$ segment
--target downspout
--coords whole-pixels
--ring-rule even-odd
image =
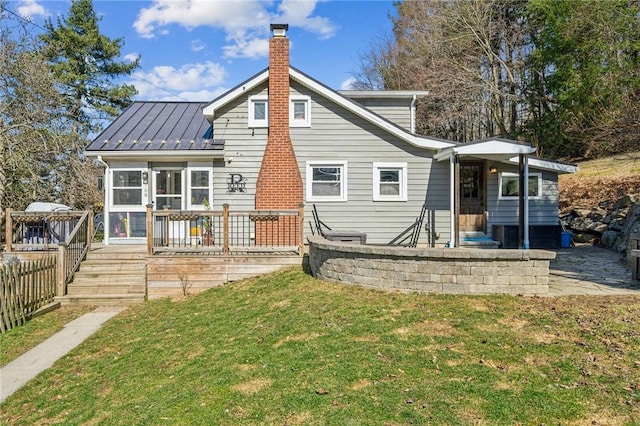
[[[97,161],[105,167],[104,179],[103,184],[104,195],[103,218],[104,229],[103,242],[106,245],[108,245],[108,241],[109,219],[109,215],[107,209],[108,204],[109,206],[109,195],[110,191],[109,186],[109,165],[103,160],[101,155],[97,155]]]
[[[416,113],[417,95],[413,95],[410,107],[410,132],[415,135],[415,127]]]
[[[450,155],[450,239],[448,247],[452,248],[455,247],[456,236],[455,221],[455,154],[452,152]]]

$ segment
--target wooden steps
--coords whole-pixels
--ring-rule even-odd
[[[86,260],[82,262],[80,268],[76,273],[73,280],[67,287],[67,295],[56,299],[64,305],[92,305],[103,306],[126,305],[143,303],[146,298],[146,253],[141,249],[126,248],[119,250],[112,250],[98,249],[89,252]]]

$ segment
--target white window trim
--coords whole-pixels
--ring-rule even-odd
[[[347,192],[348,184],[348,161],[332,161],[310,161],[306,162],[306,200],[309,202],[320,202],[324,201],[331,202],[344,202],[348,201],[348,196]],[[338,167],[342,168],[341,181],[341,196],[312,196],[313,172],[313,168],[317,167]]]
[[[517,178],[520,176],[516,173],[512,173],[504,172],[499,174],[498,191],[498,199],[505,200],[518,200],[520,196],[506,196],[502,195],[502,187],[503,177],[513,178]],[[538,182],[537,195],[527,197],[530,199],[538,199],[542,198],[542,173],[529,173],[529,177],[538,177]]]
[[[147,172],[147,169],[138,167],[134,168],[120,167],[110,169],[109,184],[110,211],[134,211],[137,207],[137,211],[141,211],[146,206],[147,187],[142,180],[142,173]],[[114,204],[114,191],[120,189],[125,189],[130,188],[135,189],[139,188],[141,192],[141,204]],[[115,185],[114,176],[117,172],[130,172],[132,171],[141,173],[141,187],[123,187]]]
[[[407,184],[408,182],[407,163],[403,162],[373,162],[373,201],[408,201],[408,196]],[[400,169],[400,188],[399,195],[395,196],[383,195],[380,194],[380,169]]]
[[[290,98],[289,117],[289,122],[290,127],[311,127],[311,102],[309,96],[293,96]],[[293,106],[294,102],[305,102],[305,120],[294,119],[294,110]]]
[[[248,127],[253,128],[264,128],[268,127],[269,119],[269,111],[268,96],[264,95],[255,95],[248,98]],[[254,109],[255,107],[255,102],[266,102],[265,111],[265,119],[261,120],[255,119]]]
[[[192,187],[191,172],[196,171],[204,171],[208,172],[208,194],[207,199],[210,206],[212,206],[213,200],[212,169],[209,167],[187,167],[187,209],[198,210],[204,210],[205,206],[202,204],[191,204],[191,191]]]

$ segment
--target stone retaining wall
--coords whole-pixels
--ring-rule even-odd
[[[318,236],[308,237],[309,243],[309,262],[313,275],[324,280],[339,281],[387,290],[466,294],[516,294],[539,295],[548,293],[549,273],[549,261],[555,258],[555,253],[543,250],[473,249],[402,248],[396,247],[352,244],[328,241]]]

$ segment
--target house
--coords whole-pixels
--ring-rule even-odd
[[[286,35],[287,25],[272,25],[269,66],[211,102],[135,102],[91,143],[85,152],[105,165],[105,244],[144,243],[146,235],[145,206],[152,203],[155,209],[190,210],[221,209],[224,204],[239,210],[294,209],[304,203],[306,231],[310,233],[311,205],[315,204],[323,221],[335,229],[355,230],[366,233],[368,243],[385,244],[408,227],[426,205],[425,225],[418,244],[453,247],[470,242],[488,240],[515,227],[521,247],[529,248],[529,232],[542,225],[542,234],[558,227],[558,174],[575,172],[576,167],[534,157],[535,150],[530,144],[496,138],[464,144],[414,134],[416,101],[428,93],[417,91],[335,91],[289,64],[289,41]]]

